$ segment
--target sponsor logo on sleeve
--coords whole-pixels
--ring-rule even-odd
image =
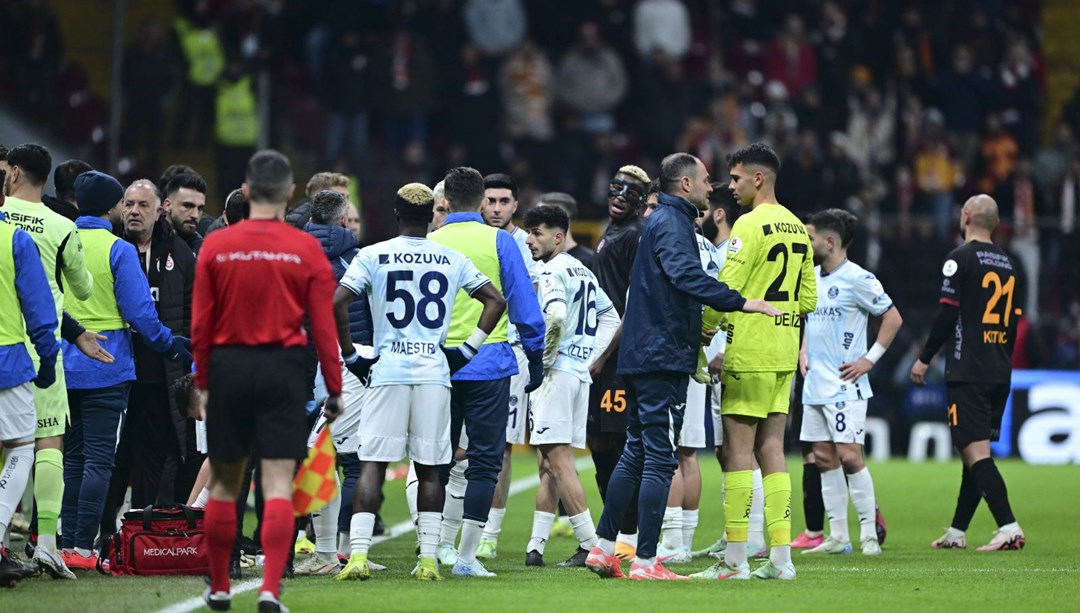
[[[952,277],[956,273],[958,269],[958,265],[956,261],[951,258],[944,263],[942,272],[945,277]]]

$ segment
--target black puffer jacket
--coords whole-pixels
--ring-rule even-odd
[[[155,306],[162,324],[171,330],[173,334],[190,337],[192,294],[196,263],[195,256],[184,240],[176,234],[171,225],[166,219],[159,219],[155,224],[152,237],[149,266],[159,274]],[[178,379],[191,371],[191,362],[179,363],[166,360],[158,354],[147,351],[137,352],[142,359],[162,359],[165,376],[165,385],[169,387]],[[190,418],[180,414],[170,392],[169,396],[170,410],[182,457],[187,449],[186,441]],[[135,344],[143,342],[138,335],[133,335]]]
[[[357,241],[353,233],[344,227],[323,225],[308,222],[302,229],[319,241],[332,267],[336,279],[340,281],[359,249]],[[362,294],[349,306],[349,326],[350,334],[353,344],[373,345],[373,323],[367,296]]]

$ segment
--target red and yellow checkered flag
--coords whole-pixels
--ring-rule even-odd
[[[338,486],[336,476],[336,453],[328,426],[322,429],[295,477],[293,487],[293,504],[295,515],[300,516],[309,514],[322,508],[337,496]]]

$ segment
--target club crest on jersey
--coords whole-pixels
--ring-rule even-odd
[[[172,271],[174,268],[174,262],[172,257],[170,253],[167,258],[165,266],[165,270],[168,271]]]
[[[836,406],[837,410],[843,410],[846,406],[846,402],[842,401],[836,403]]]
[[[948,259],[944,264],[942,272],[945,277],[951,277],[956,273],[958,269],[958,265],[956,261],[952,259]]]
[[[512,407],[517,406],[518,402],[518,398],[517,395],[511,395],[509,401],[510,406]]]
[[[838,298],[837,297],[839,293],[839,288],[835,286],[831,287],[830,287],[827,293],[829,298],[832,299]]]

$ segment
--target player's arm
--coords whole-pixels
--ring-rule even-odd
[[[196,260],[196,271],[192,302],[192,350],[195,366],[204,365],[195,369],[195,387],[200,390],[207,390],[209,379],[209,359],[214,330],[216,329],[216,302],[214,294],[214,272],[212,268],[216,251],[216,241],[209,240],[203,245],[202,256]]]
[[[362,250],[356,254],[333,293],[332,307],[340,352],[347,368],[361,381],[365,381],[373,364],[378,360],[377,356],[370,358],[361,356],[353,345],[349,328],[349,307],[352,302],[370,290],[371,286],[371,259],[367,250]]]
[[[78,300],[88,300],[92,294],[94,282],[93,277],[85,265],[83,249],[77,229],[72,229],[71,233],[64,240],[61,245],[59,253],[61,268],[67,287]]]
[[[138,261],[134,246],[124,241],[115,241],[110,252],[110,266],[114,276],[113,292],[121,316],[146,342],[149,347],[171,361],[180,362],[190,361],[192,356],[188,350],[189,340],[180,336],[176,336],[165,326],[161,322],[151,295],[147,278]]]
[[[654,224],[652,228],[653,234],[651,244],[654,257],[672,285],[702,303],[711,306],[717,310],[726,312],[742,310],[747,301],[737,291],[709,276],[701,267],[699,252],[691,234],[676,228],[674,222]]]
[[[593,357],[606,352],[615,338],[621,331],[621,321],[612,302],[602,288],[597,287],[596,299],[597,313],[597,327],[595,335]]]
[[[13,258],[15,267],[14,285],[26,324],[27,333],[35,348],[41,362],[50,362],[54,365],[60,348],[55,335],[58,324],[52,293],[37,248],[31,237],[22,230],[17,230],[12,237]],[[47,387],[51,382],[41,387]]]
[[[340,396],[342,389],[342,380],[338,348],[335,344],[335,315],[333,295],[330,289],[335,287],[335,280],[329,263],[320,249],[316,250],[312,239],[313,248],[305,259],[311,261],[306,300],[308,316],[311,323],[312,335],[316,351],[330,397]],[[328,408],[324,409],[328,418],[332,420],[336,416],[335,407],[328,404]]]
[[[442,347],[451,375],[463,368],[474,358],[506,310],[507,302],[486,276],[482,273],[465,256],[460,256],[457,267],[459,286],[471,296],[483,304],[483,309],[476,328],[462,344],[451,348]]]
[[[593,359],[589,362],[588,369],[590,375],[594,380],[598,377],[605,366],[607,360],[618,351],[621,341],[621,337],[623,326],[623,320],[618,315],[617,311],[610,314],[615,320],[615,328],[611,333],[611,337],[605,348],[602,351],[594,352]],[[600,330],[598,327],[597,336],[597,346],[599,348]]]
[[[956,322],[960,315],[961,288],[965,271],[961,269],[960,262],[950,254],[943,267],[943,281],[938,310],[927,339],[917,361],[913,364],[910,375],[911,380],[918,385],[925,385],[925,376],[931,361],[948,339],[955,331]]]
[[[733,230],[732,236],[729,242],[728,255],[719,277],[719,282],[734,291],[742,294],[758,260],[756,252],[759,248],[754,241],[738,234]],[[762,313],[774,317],[783,313],[770,305],[762,299],[747,299],[745,303],[741,309],[727,309],[717,308],[716,311],[739,311],[753,313]],[[741,231],[745,229],[736,220],[736,227]],[[706,302],[707,307],[713,308],[716,306]],[[721,321],[726,321],[726,317],[721,314]]]
[[[799,294],[799,313],[803,315],[811,313],[816,309],[817,301],[816,275],[814,270],[813,253],[812,248],[807,240],[805,245],[808,252],[805,256],[802,263],[800,274],[801,274]]]
[[[550,269],[543,271],[538,280],[546,329],[543,361],[545,369],[550,368],[554,363],[557,357],[562,334],[562,329],[568,315],[565,279],[555,271]]]

